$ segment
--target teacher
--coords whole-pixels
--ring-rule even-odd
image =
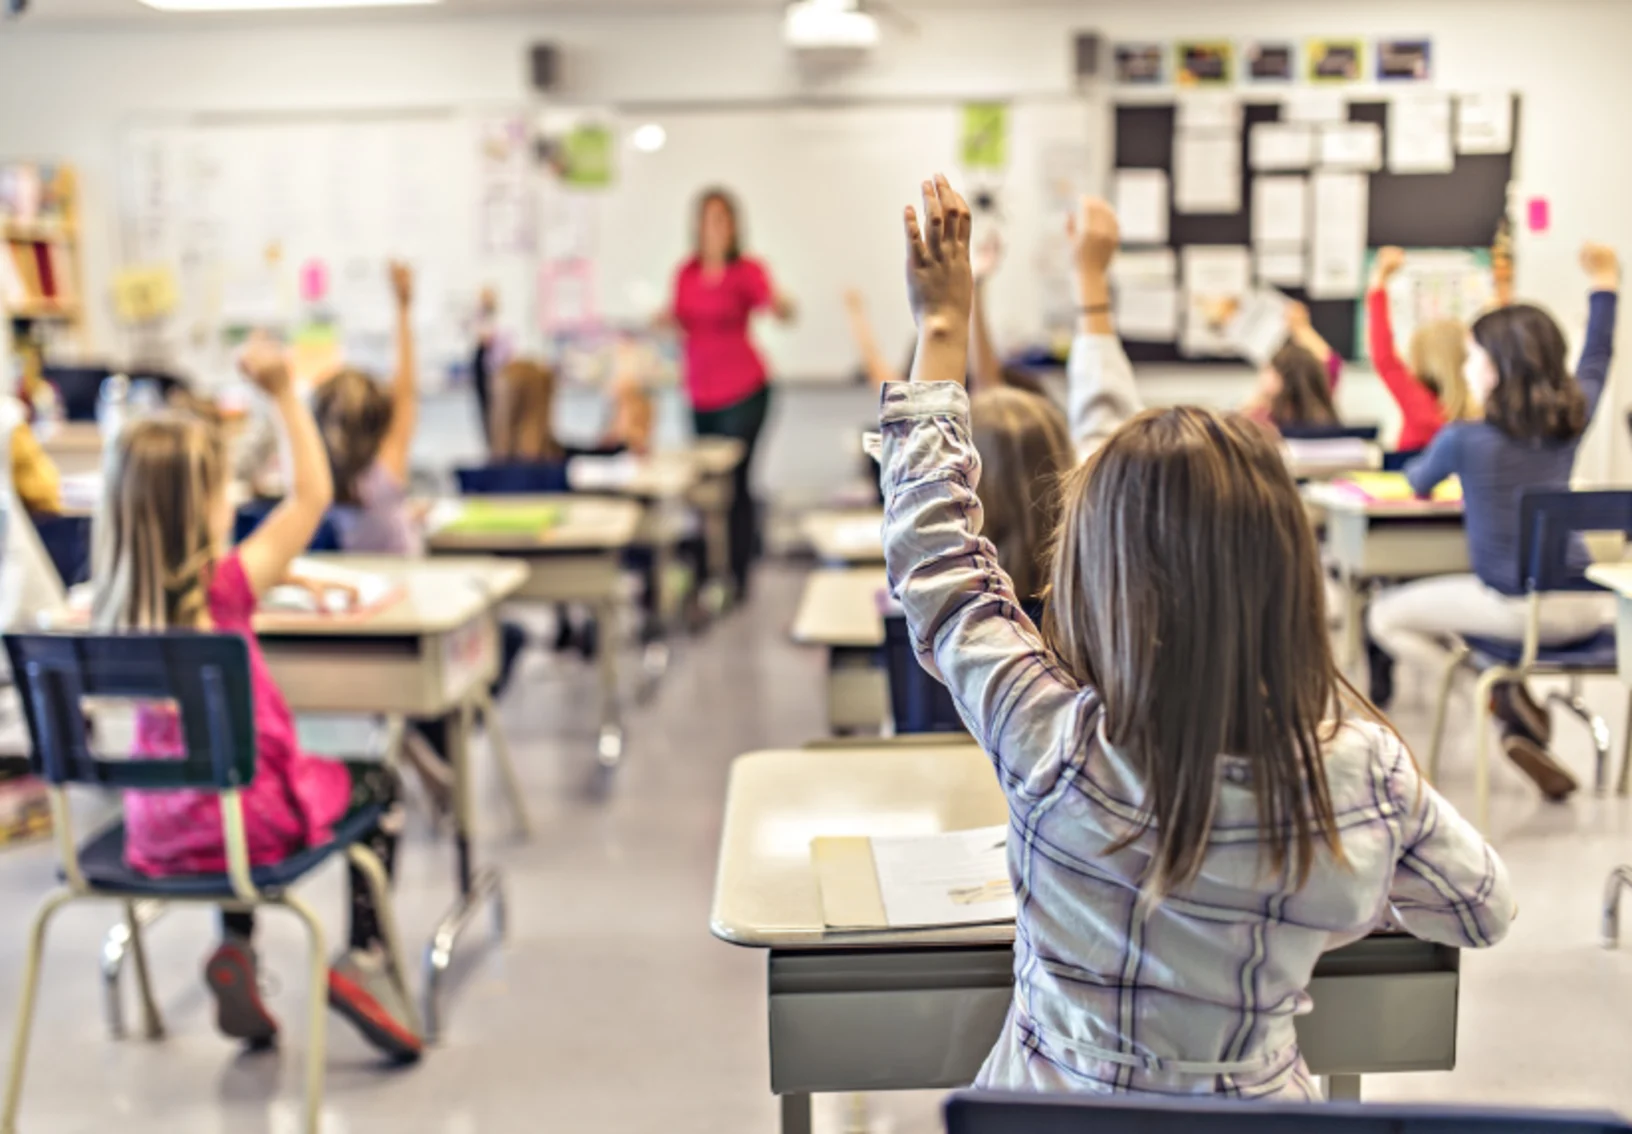
[[[734,497],[729,517],[730,566],[738,602],[748,596],[750,567],[758,549],[757,509],[751,495],[751,467],[758,438],[765,422],[770,396],[767,369],[749,334],[750,319],[756,312],[767,311],[783,322],[794,318],[794,304],[777,292],[763,263],[743,254],[740,214],[733,196],[722,188],[711,188],[699,197],[696,212],[693,255],[680,267],[675,277],[669,316],[683,340],[685,384],[693,412],[694,432],[699,436],[720,436],[743,440],[746,451],[734,474]]]

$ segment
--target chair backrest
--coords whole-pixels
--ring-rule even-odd
[[[905,617],[897,614],[884,617],[885,634],[884,653],[895,730],[897,734],[964,732],[965,728],[949,691],[922,668],[913,649]]]
[[[1291,440],[1314,440],[1351,439],[1367,441],[1376,441],[1380,428],[1376,425],[1352,426],[1343,425],[1287,424],[1278,427],[1282,437]]]
[[[235,544],[241,542],[259,527],[279,501],[272,499],[256,499],[239,506],[235,513],[233,539]],[[338,552],[343,550],[338,529],[331,514],[326,514],[319,524],[307,548],[308,552]]]
[[[38,515],[32,519],[41,544],[65,587],[73,587],[90,579],[91,537],[91,517],[83,515]]]
[[[564,493],[569,490],[567,464],[564,460],[560,462],[504,464],[456,468],[455,473],[461,495],[531,495]]]
[[[1582,563],[1576,536],[1588,532],[1617,532],[1632,536],[1632,491],[1618,490],[1576,492],[1552,489],[1527,489],[1520,498],[1520,575],[1527,591],[1590,590],[1599,589],[1581,575]]]
[[[148,634],[87,635],[67,634],[7,634],[5,642],[32,741],[34,770],[50,785],[80,784],[134,790],[198,789],[228,791],[246,787],[254,777],[256,758],[253,700],[246,643],[237,635],[172,632]],[[86,698],[174,702],[185,753],[179,758],[104,757],[91,750]]]
[[[1403,471],[1407,464],[1421,455],[1424,449],[1411,450],[1387,451],[1383,453],[1381,467],[1383,471],[1396,472]]]
[[[1632,1126],[1611,1113],[1475,1107],[1450,1107],[1364,1103],[1259,1103],[1231,1100],[1085,1095],[1018,1095],[970,1091],[956,1093],[945,1103],[946,1134],[1292,1134],[1626,1134]]]
[[[113,372],[106,366],[69,366],[49,365],[44,368],[43,378],[56,388],[65,419],[71,421],[94,421],[102,383]]]

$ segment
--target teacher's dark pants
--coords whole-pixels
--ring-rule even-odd
[[[734,473],[734,495],[729,519],[730,567],[739,598],[746,597],[751,564],[757,555],[759,542],[757,508],[751,496],[751,469],[758,439],[766,419],[770,398],[769,386],[765,386],[743,400],[715,410],[693,410],[694,431],[699,436],[717,436],[738,439],[745,443],[744,457]]]

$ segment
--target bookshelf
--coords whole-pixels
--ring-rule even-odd
[[[85,311],[80,286],[79,209],[77,180],[72,167],[59,163],[0,161],[0,282],[0,310],[10,322],[14,349],[21,363],[20,394],[29,401],[42,377],[45,352],[66,340],[82,341]]]

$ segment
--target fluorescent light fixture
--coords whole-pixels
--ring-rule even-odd
[[[662,149],[666,142],[666,131],[662,125],[655,123],[646,123],[636,128],[631,135],[631,144],[638,151],[644,153],[654,153]]]
[[[876,46],[879,40],[879,27],[875,18],[857,8],[856,0],[792,0],[785,9],[783,27],[785,41],[792,47],[806,49],[864,49]]]
[[[141,0],[142,4],[161,11],[199,13],[246,12],[411,6],[427,6],[441,3],[441,0]]]

